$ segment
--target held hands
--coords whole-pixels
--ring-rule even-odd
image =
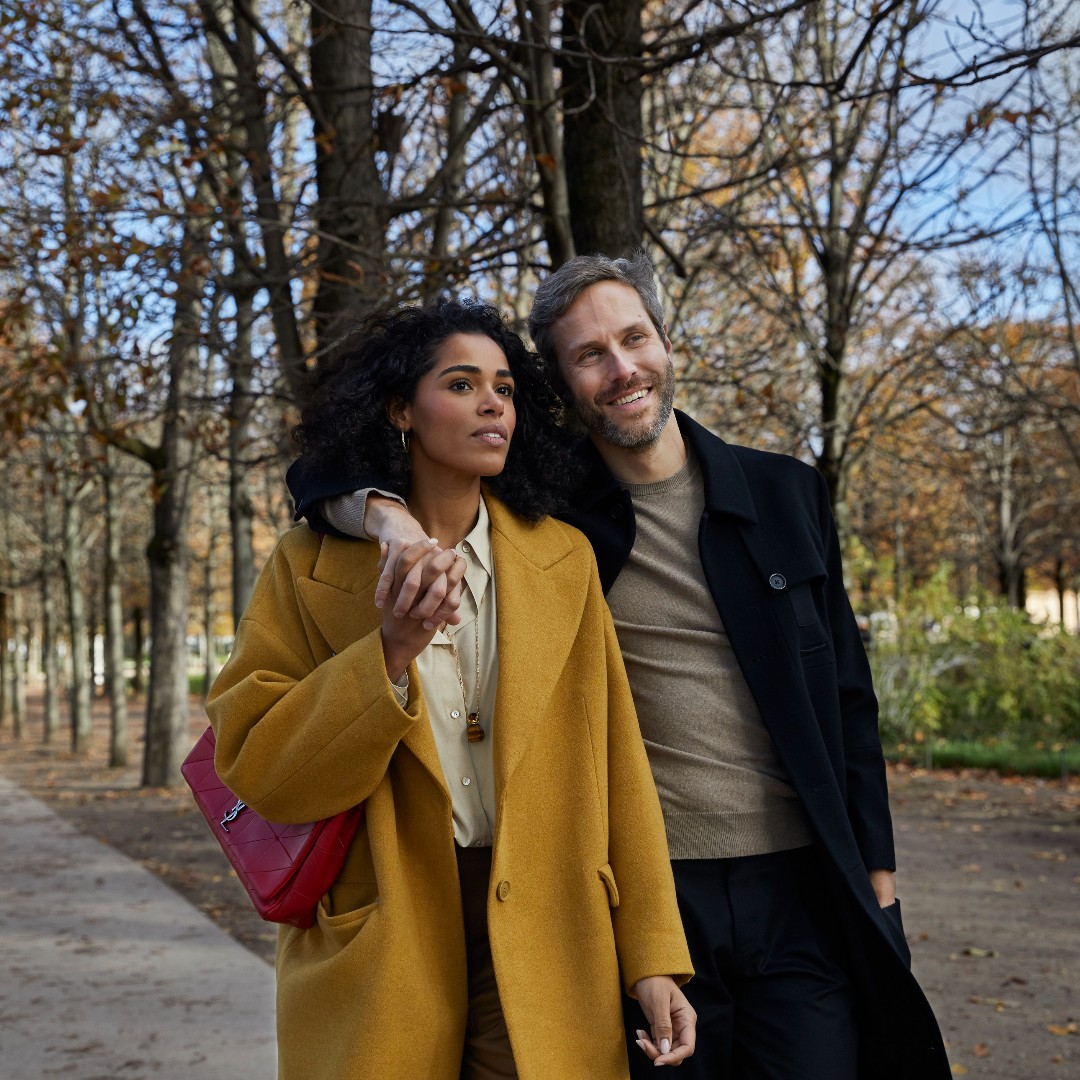
[[[365,520],[365,532],[381,541],[380,576],[375,595],[375,606],[386,609],[389,604],[398,619],[408,618],[422,623],[425,629],[433,630],[444,622],[456,625],[461,619],[457,611],[466,564],[454,551],[441,549],[399,502],[369,496]]]
[[[677,1066],[693,1054],[696,1040],[696,1014],[686,998],[670,976],[653,976],[639,980],[634,986],[634,992],[649,1022],[651,1031],[637,1031],[637,1044],[656,1066],[670,1065]]]
[[[431,641],[440,623],[433,620],[423,620],[409,617],[407,606],[404,614],[398,616],[397,611],[402,585],[395,583],[383,604],[382,643],[387,674],[392,682],[398,682],[408,665]],[[388,544],[384,541],[380,545],[382,560],[387,558]],[[433,542],[423,541],[422,545],[430,550],[439,550],[433,547]]]

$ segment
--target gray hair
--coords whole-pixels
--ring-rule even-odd
[[[640,248],[628,258],[611,259],[599,254],[578,256],[569,260],[546,278],[537,289],[528,321],[528,330],[537,351],[550,367],[557,371],[553,326],[569,309],[585,289],[600,282],[615,281],[629,286],[636,291],[661,339],[666,340],[663,311],[656,288],[653,264],[644,251]]]

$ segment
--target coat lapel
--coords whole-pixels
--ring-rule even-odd
[[[584,608],[585,592],[582,581],[582,567],[562,526],[549,519],[532,525],[517,518],[491,496],[486,497],[492,524],[492,543],[498,610],[499,675],[494,730],[494,760],[497,790],[502,798],[537,729],[544,723],[570,723],[571,719],[545,716],[548,703],[563,674]]]
[[[329,648],[321,660],[337,654],[382,625],[383,612],[375,607],[373,599],[378,576],[378,546],[371,542],[324,537],[311,578],[297,578],[297,589],[304,608],[309,637],[314,628]],[[402,741],[432,776],[439,787],[445,791],[445,780],[425,704],[420,696],[421,721],[412,726]],[[419,687],[419,677],[414,664],[409,666],[410,682]],[[320,655],[312,638],[314,654]]]

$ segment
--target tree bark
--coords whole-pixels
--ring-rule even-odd
[[[603,253],[613,257],[625,255],[640,246],[644,234],[642,88],[639,62],[642,48],[642,0],[610,0],[601,6],[589,0],[571,0],[563,5],[564,50],[560,60],[563,90],[563,147],[570,222],[575,250],[580,253]]]
[[[29,635],[22,619],[22,599],[19,589],[14,589],[11,599],[11,633],[13,648],[11,659],[12,734],[14,739],[20,740],[25,729],[26,717],[26,695],[25,662],[23,655],[23,648],[29,649]]]
[[[53,531],[56,496],[49,473],[45,470],[42,488],[42,555],[41,578],[42,632],[42,660],[44,675],[43,743],[50,744],[60,728],[60,668],[58,658],[58,616],[55,578],[56,562],[54,552],[55,537]]]
[[[9,652],[8,645],[10,637],[10,596],[8,592],[0,590],[0,731],[6,726],[9,707],[9,689],[10,685]]]
[[[518,0],[518,19],[523,51],[524,84],[520,96],[529,150],[535,162],[541,197],[541,222],[551,265],[555,269],[575,255],[562,136],[560,128],[555,82],[555,62],[552,48],[551,5],[547,0]]]
[[[250,419],[253,408],[252,348],[253,298],[249,293],[234,292],[237,306],[237,332],[235,346],[229,357],[231,384],[228,407],[229,411],[228,461],[229,477],[229,510],[232,568],[232,615],[234,626],[238,625],[256,582],[253,542],[253,525],[254,513],[248,478],[250,467],[246,459],[250,440]]]
[[[176,287],[172,334],[168,356],[168,389],[160,444],[150,456],[155,494],[152,537],[147,548],[151,583],[150,624],[150,680],[147,704],[143,786],[168,787],[181,783],[180,767],[189,749],[188,671],[186,638],[189,604],[189,562],[187,537],[190,508],[191,467],[193,452],[185,409],[188,391],[197,364],[205,277],[199,268],[205,265],[206,219],[190,217],[186,223]]]
[[[62,548],[63,575],[68,603],[68,621],[70,649],[70,680],[69,692],[72,752],[78,756],[86,755],[91,733],[91,692],[87,662],[87,632],[85,596],[81,579],[82,565],[81,524],[81,494],[74,491],[68,477],[64,501]]]
[[[313,307],[319,354],[324,355],[382,296],[382,254],[387,217],[386,198],[375,160],[376,147],[371,59],[371,0],[322,0],[310,8],[310,42],[311,93],[315,108],[313,119],[318,226],[318,284]]]
[[[106,687],[110,708],[110,731],[109,764],[112,768],[127,765],[128,755],[126,688],[124,673],[124,623],[121,593],[121,537],[122,501],[115,485],[114,459],[116,452],[113,447],[106,447],[106,467],[104,471],[105,551],[104,575],[106,648]]]
[[[137,695],[142,694],[145,686],[144,673],[145,643],[145,610],[140,606],[136,606],[133,610],[133,659],[134,667],[132,685],[132,692]]]

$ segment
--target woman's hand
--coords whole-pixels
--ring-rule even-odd
[[[639,980],[632,988],[650,1024],[651,1032],[637,1031],[637,1044],[656,1066],[669,1065],[678,1066],[693,1054],[696,1041],[696,1014],[683,993],[670,976],[654,976]]]

